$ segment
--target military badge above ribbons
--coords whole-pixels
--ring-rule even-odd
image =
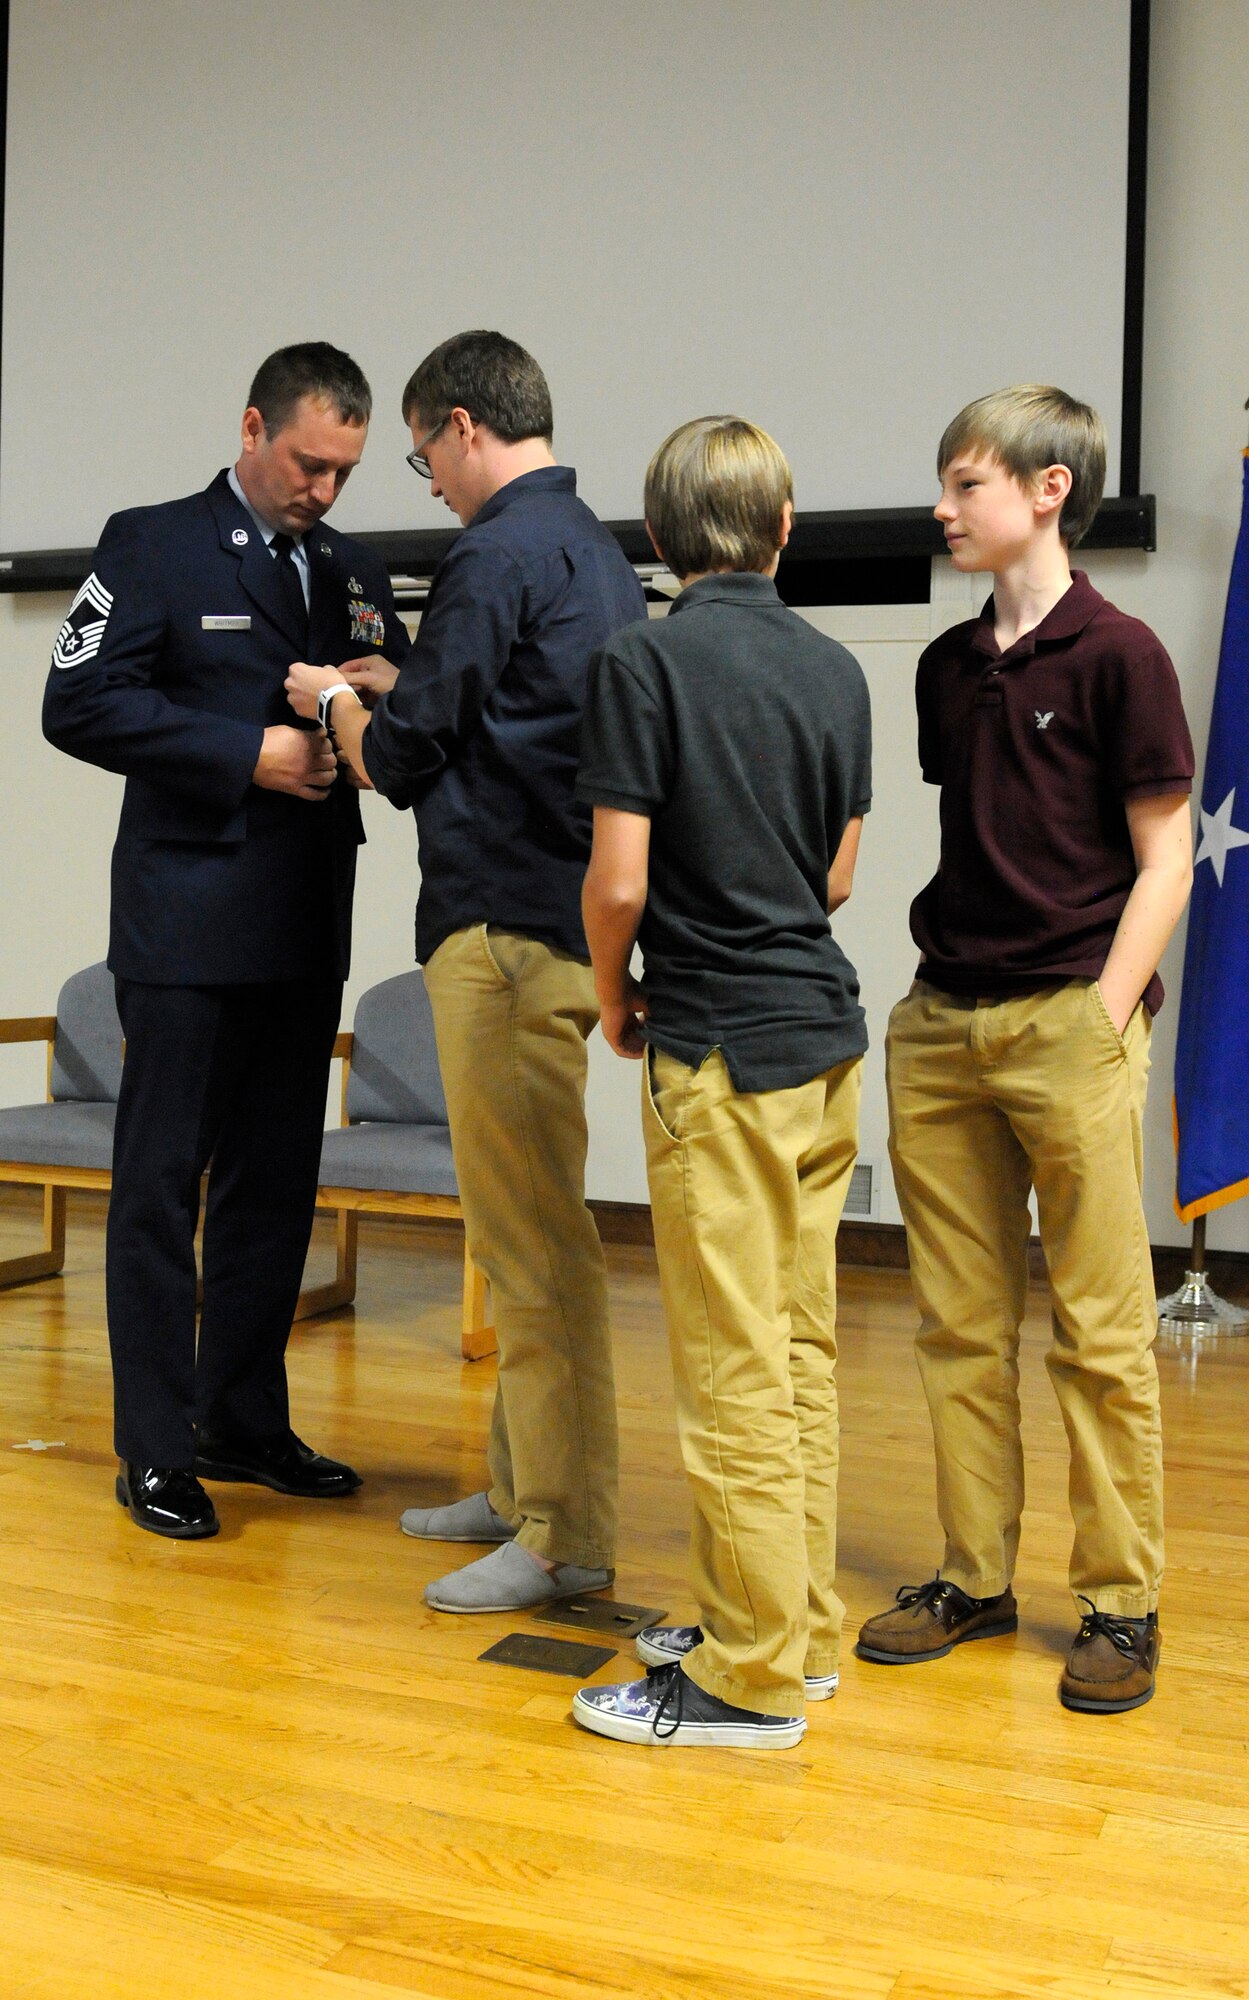
[[[67,669],[93,659],[98,652],[113,603],[113,595],[103,585],[94,571],[79,590],[73,601],[68,615],[57,635],[52,656],[53,667]]]
[[[380,647],[385,643],[385,623],[382,615],[376,606],[361,599],[352,598],[347,602],[352,624],[350,635],[352,643],[362,642],[369,645]]]

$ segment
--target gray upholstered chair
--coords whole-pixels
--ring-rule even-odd
[[[334,1052],[343,1059],[342,1128],[325,1133],[317,1205],[337,1213],[337,1270],[333,1281],[303,1294],[300,1318],[351,1302],[356,1289],[359,1214],[461,1216],[430,1004],[421,971],[416,970],[385,980],[360,996],[351,1033],[339,1035]],[[494,1329],[485,1324],[485,1284],[466,1248],[462,1313],[462,1352],[467,1360],[495,1352]]]
[[[343,1060],[343,1129],[326,1132],[317,1205],[337,1212],[337,1274],[328,1284],[304,1287],[294,1316],[301,1321],[352,1302],[356,1289],[359,1214],[461,1216],[429,1005],[421,972],[415,970],[372,987],[359,1001],[353,1032],[338,1035],[334,1053]],[[109,1190],[115,1113],[124,1043],[109,969],[102,962],[72,976],[61,989],[55,1016],[0,1020],[0,1042],[45,1041],[48,1045],[48,1101],[0,1110],[0,1181],[44,1187],[44,1243],[40,1251],[0,1261],[0,1289],[58,1274],[64,1265],[66,1193],[71,1187]],[[485,1324],[486,1285],[465,1251],[461,1341],[464,1358],[478,1359],[495,1351],[494,1331]]]
[[[106,1188],[110,1187],[113,1129],[122,1063],[122,1034],[115,1004],[112,976],[103,962],[75,974],[61,987],[55,1016],[0,1020],[0,1043],[42,1041],[48,1044],[48,1101],[0,1110],[0,1182],[42,1185],[44,1193],[44,1243],[41,1251],[0,1261],[0,1288],[58,1274],[64,1265],[66,1193],[69,1188]]]

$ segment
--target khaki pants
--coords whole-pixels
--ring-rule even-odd
[[[1075,1525],[1070,1587],[1107,1613],[1138,1617],[1155,1608],[1163,1563],[1161,1429],[1153,1340],[1156,1329],[1155,1291],[1141,1196],[1143,1114],[1149,1063],[1149,1021],[1139,1005],[1121,1039],[1092,980],[1077,981],[999,1001],[959,1000],[919,981],[892,1012],[887,1042],[891,1158],[908,1237],[912,1280],[921,1318],[917,1355],[934,1428],[940,1518],[947,1538],[941,1574],[973,1596],[997,1594],[1010,1584],[1016,1559],[1024,1488],[1018,1392],[1018,1344],[1027,1286],[1028,1192],[1034,1186],[1052,1293],[1052,1342],[1046,1358],[1070,1447],[1069,1498]]]
[[[590,966],[524,936],[480,924],[447,937],[425,967],[470,1253],[490,1283],[498,1344],[498,1383],[488,1449],[490,1505],[508,1522],[519,1522],[518,1543],[555,1562],[607,1568],[614,1562],[617,1502],[617,1427],[604,1260],[597,1228],[584,1200],[586,1040],[599,1018]]]
[[[661,1286],[673,1360],[680,1444],[693,1495],[691,1585],[705,1639],[685,1666],[698,1687],[740,1707],[778,1716],[802,1713],[804,1676],[835,1673],[844,1608],[834,1589],[838,1454],[835,1238],[856,1154],[861,1061],[851,1061],[797,1088],[746,1094],[735,1093],[721,1054],[714,1050],[696,1072],[657,1049],[643,1065],[644,1128]]]

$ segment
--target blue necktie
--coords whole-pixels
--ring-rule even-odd
[[[308,615],[301,580],[293,556],[294,543],[291,537],[282,533],[275,533],[270,546],[274,554],[280,593],[286,605],[302,651],[306,652],[308,639]]]

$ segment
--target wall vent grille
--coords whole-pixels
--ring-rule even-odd
[[[844,1212],[846,1218],[863,1219],[876,1219],[879,1207],[879,1174],[878,1163],[873,1160],[859,1158],[852,1171]]]

